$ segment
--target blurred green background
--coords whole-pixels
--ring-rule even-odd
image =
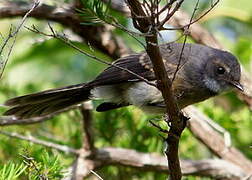
[[[1,80],[0,91],[0,102],[4,102],[8,98],[47,89],[85,82],[91,80],[106,67],[83,55],[57,40],[44,37],[22,28],[19,34],[11,56]],[[148,121],[161,118],[157,116],[149,116],[142,113],[138,108],[128,107],[104,113],[94,112],[95,147],[104,147],[108,146],[130,148],[143,152],[155,152],[159,154],[163,154],[164,145],[157,129],[152,127]],[[247,70],[252,74],[252,3],[248,0],[226,0],[220,2],[218,6],[208,15],[200,21],[229,51],[236,55]],[[65,169],[73,163],[75,156],[24,141],[0,135],[0,180],[8,168],[20,169],[21,176],[17,179],[36,179],[35,175],[29,172],[27,168],[22,173],[22,165],[23,158],[19,154],[24,154],[34,158],[42,172],[48,172],[51,179],[60,179]],[[231,133],[232,144],[243,152],[252,161],[252,149],[248,147],[252,145],[252,114],[248,107],[236,97],[234,92],[206,101],[196,106]],[[26,135],[31,135],[38,138],[60,144],[67,145],[74,148],[80,148],[82,144],[82,135],[81,116],[78,110],[72,110],[44,122],[32,125],[1,127],[1,130],[20,133]],[[167,175],[150,172],[140,172],[131,168],[109,166],[99,170],[98,174],[105,179],[165,179]],[[180,144],[180,156],[184,159],[194,159],[215,158],[210,152],[191,135],[189,131],[185,129]],[[1,40],[7,37],[11,24],[16,26],[20,19],[0,19],[0,26]],[[122,31],[114,30],[115,34],[123,38],[129,47],[140,52],[143,48],[131,37]],[[30,18],[27,22],[27,26],[34,24],[41,30],[48,30],[46,21],[42,21]],[[86,44],[75,43],[84,50],[91,52],[95,55],[107,60],[112,60],[97,50],[92,51]],[[191,13],[194,6],[190,1],[185,1],[183,8],[186,12]],[[164,35],[165,40],[176,39],[179,33],[169,32]],[[127,26],[132,27],[131,23],[125,17],[117,14],[117,18]],[[64,30],[62,26],[56,23],[52,23],[53,27],[59,31]],[[202,10],[207,7],[208,1],[202,0],[200,6]],[[48,1],[46,3],[59,4],[64,1]],[[186,177],[186,179],[208,179],[196,177]],[[0,108],[2,113],[5,108]]]

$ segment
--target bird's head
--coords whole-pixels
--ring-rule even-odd
[[[203,68],[202,75],[203,83],[206,88],[212,92],[216,94],[219,94],[235,88],[241,91],[243,91],[243,87],[240,83],[241,71],[240,66],[235,56],[228,52],[215,49],[211,49],[213,50],[209,57],[207,58]]]

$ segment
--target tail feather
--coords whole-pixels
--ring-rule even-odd
[[[13,98],[6,101],[5,105],[12,107],[3,114],[5,115],[13,115],[19,118],[27,118],[34,117],[43,116],[62,110],[66,108],[80,103],[84,101],[89,99],[91,87],[89,84],[79,84],[62,88],[54,89],[26,95]]]
[[[59,98],[59,96],[63,98],[69,96],[69,95],[73,95],[77,92],[81,92],[79,91],[83,88],[84,92],[86,87],[87,88],[88,88],[88,84],[77,84],[79,85],[74,85],[61,88],[53,89],[48,90],[22,96],[17,97],[7,100],[4,104],[4,105],[9,106],[21,105],[30,104],[36,104],[41,102],[48,101]]]

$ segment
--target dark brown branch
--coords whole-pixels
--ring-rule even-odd
[[[157,30],[159,25],[160,25],[154,12],[153,11],[152,7],[156,8],[160,5],[155,3],[155,1],[149,1],[149,5],[150,9],[147,10],[151,16],[147,16],[145,12],[141,3],[137,0],[127,0],[127,3],[131,12],[133,23],[136,29],[143,33],[148,33],[152,35],[145,37],[146,43],[146,51],[152,63],[154,72],[157,80],[157,87],[161,92],[165,102],[166,106],[166,110],[168,117],[167,124],[170,123],[170,127],[166,141],[168,147],[165,152],[167,156],[168,160],[168,164],[170,171],[170,179],[174,180],[178,180],[182,178],[178,153],[179,141],[181,134],[185,127],[185,123],[186,119],[180,111],[177,105],[173,95],[172,88],[172,83],[167,74],[161,54],[159,49],[158,42],[157,38],[158,34]],[[170,14],[168,14],[164,20],[165,22],[168,21],[181,5],[181,3],[178,3]],[[162,21],[161,26],[163,22]]]
[[[167,75],[164,65],[163,60],[158,47],[157,43],[157,35],[156,37],[150,38],[146,38],[147,46],[146,52],[147,52],[149,56],[152,61],[153,67],[157,81],[157,85],[158,87],[161,91],[166,104],[166,109],[168,116],[168,120],[166,120],[171,122],[171,125],[166,142],[168,145],[168,147],[165,152],[168,158],[168,163],[170,171],[170,176],[172,180],[176,180],[181,179],[182,176],[180,166],[178,152],[179,143],[179,139],[183,130],[185,127],[184,121],[183,120],[183,116],[180,112],[174,99],[173,93],[171,87],[172,85],[170,80]]]

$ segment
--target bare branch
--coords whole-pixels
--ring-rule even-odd
[[[91,170],[94,170],[107,165],[118,165],[135,168],[145,171],[150,171],[169,174],[169,170],[167,166],[167,162],[166,157],[158,155],[154,153],[144,153],[138,152],[134,150],[129,149],[117,148],[108,147],[108,148],[97,149],[95,152],[95,156],[88,161],[88,159],[79,158],[75,163],[80,163],[79,167],[82,167],[79,174],[82,173],[82,178],[87,176],[91,174]],[[208,159],[204,160],[181,160],[181,167],[183,175],[186,176],[190,175],[204,177],[210,177],[218,179],[230,179],[239,180],[247,176],[246,175],[241,168],[226,161],[218,159]],[[76,178],[80,176],[72,176],[72,178]],[[73,172],[72,169],[69,171]],[[76,167],[76,164],[73,166]]]
[[[165,173],[169,173],[167,165],[167,161],[165,157],[155,154],[147,153],[149,154],[137,152],[133,150],[118,148],[103,148],[103,149],[97,149],[95,161],[100,162],[107,164],[118,165],[118,164],[122,165],[141,169],[145,171],[152,171]],[[226,161],[217,159],[213,160],[199,160],[195,161],[191,160],[181,160],[181,166],[183,175],[189,175],[202,176],[216,178],[221,178],[240,179],[246,176],[244,172],[238,167]]]
[[[211,11],[212,11],[214,7],[216,7],[220,0],[215,1],[217,2],[212,3],[210,8],[208,9],[202,14],[197,18],[195,19],[189,24],[187,25],[193,24],[197,22],[205,16]]]
[[[5,117],[0,117],[0,126],[16,125],[21,125],[32,124],[42,122],[47,120],[51,118],[52,117],[54,116],[52,115],[48,116],[40,117],[25,119],[23,119],[21,120],[11,116]]]
[[[78,150],[76,150],[67,146],[53,143],[51,142],[45,141],[35,138],[32,136],[27,136],[21,135],[17,133],[13,132],[0,131],[0,134],[13,138],[19,139],[31,142],[37,144],[52,148],[56,149],[63,152],[68,153],[78,154],[79,153]]]
[[[10,116],[8,116],[0,117],[0,126],[15,125],[24,125],[38,123],[45,121],[52,118],[53,117],[61,113],[74,109],[78,107],[78,104],[77,106],[73,106],[65,109],[61,111],[59,111],[55,113],[50,114],[45,116],[32,118],[26,119],[18,119],[14,117]]]
[[[209,118],[192,106],[190,106],[184,109],[187,115],[191,117],[190,121],[188,121],[189,125],[189,128],[194,136],[198,139],[210,149],[214,154],[223,159],[233,163],[240,167],[247,173],[251,173],[252,171],[252,162],[245,157],[241,152],[234,147],[228,147],[225,145],[225,141],[223,137],[212,128],[207,122]]]
[[[179,141],[181,134],[185,127],[187,118],[183,116],[183,115],[178,107],[173,95],[172,88],[172,83],[167,74],[159,47],[157,38],[158,34],[157,29],[158,31],[159,22],[156,21],[156,16],[153,12],[152,8],[156,8],[160,4],[154,4],[157,2],[149,1],[151,9],[148,9],[151,15],[149,18],[146,14],[141,3],[137,0],[127,0],[128,5],[131,12],[133,23],[134,25],[140,32],[152,34],[152,36],[146,36],[145,38],[147,46],[146,51],[152,63],[155,76],[157,80],[157,88],[161,91],[166,107],[166,112],[168,116],[167,125],[171,124],[166,141],[168,147],[165,152],[167,156],[168,163],[170,171],[170,179],[174,180],[178,180],[182,177],[179,159],[178,152]],[[173,15],[182,4],[178,3],[173,10],[165,19],[165,21],[168,21],[172,15],[173,12]],[[161,22],[161,24],[167,22]]]

